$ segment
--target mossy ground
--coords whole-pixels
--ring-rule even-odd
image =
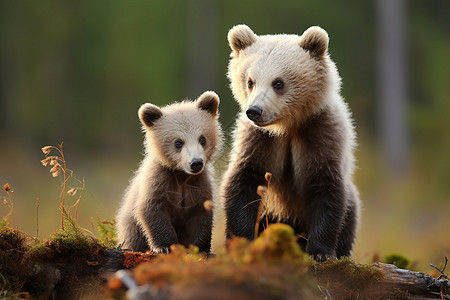
[[[362,298],[366,296],[365,292],[382,280],[383,276],[377,268],[356,263],[348,258],[317,263],[313,261],[300,248],[292,228],[283,224],[272,224],[255,240],[251,242],[242,238],[234,238],[229,240],[224,250],[213,255],[199,252],[197,247],[186,248],[180,245],[172,245],[170,255],[152,253],[126,252],[124,256],[133,277],[138,284],[151,286],[150,292],[160,298],[195,299],[245,299],[325,299],[331,295],[333,299]],[[105,246],[84,232],[68,219],[65,230],[55,234],[48,241],[39,242],[19,232],[5,228],[0,229],[0,292],[3,297],[15,298],[20,297],[44,298],[83,295],[83,299],[124,298],[126,289],[120,281],[113,279],[103,288],[95,268],[102,263]]]
[[[139,285],[150,285],[154,295],[169,294],[175,299],[179,296],[183,299],[217,299],[218,295],[223,299],[325,299],[330,293],[334,295],[362,295],[366,288],[382,279],[382,275],[378,269],[369,266],[357,264],[348,258],[320,263],[314,263],[300,248],[292,228],[283,224],[272,224],[255,241],[251,242],[242,238],[233,238],[228,242],[226,250],[221,253],[217,253],[214,257],[207,258],[194,247],[187,249],[181,246],[172,246],[170,255],[161,255],[140,264],[132,269],[132,275]],[[116,280],[111,280],[108,286],[107,295],[119,299],[124,296],[124,287]],[[336,287],[335,282],[340,283]]]
[[[65,229],[55,234],[49,239],[45,241],[39,241],[23,233],[3,226],[0,230],[0,294],[2,299],[31,298],[45,299],[72,293],[77,289],[83,286],[89,281],[94,281],[98,279],[89,278],[90,274],[88,266],[98,264],[105,247],[94,238],[84,234],[74,221],[67,216]]]
[[[359,297],[363,298],[368,288],[377,283],[381,282],[383,279],[383,275],[379,269],[368,265],[358,264],[346,256],[340,259],[336,260],[329,260],[325,262],[315,264],[314,268],[315,274],[318,284],[322,287],[333,291],[334,296],[338,299],[349,297],[350,295],[357,298]]]

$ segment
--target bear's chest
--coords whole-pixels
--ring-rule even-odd
[[[282,190],[286,190],[287,192],[292,193],[299,190],[302,179],[306,172],[305,167],[306,154],[300,139],[291,139],[275,138],[270,145],[270,160],[268,156],[264,161],[266,165],[265,168],[268,172],[272,173],[273,184]],[[269,147],[269,143],[265,147]]]
[[[176,189],[172,192],[170,192],[170,203],[172,207],[173,210],[181,212],[187,210],[191,207],[195,205],[197,201],[195,196],[196,192],[195,193],[196,186],[193,186],[185,184],[183,184],[176,186]]]
[[[304,208],[303,183],[307,172],[305,162],[306,156],[302,148],[301,141],[297,140],[282,141],[275,139],[272,144],[272,159],[266,161],[265,169],[272,174],[270,181],[267,186],[268,187],[266,196],[263,203],[272,216],[284,219],[294,215],[298,218],[303,215]]]
[[[200,187],[201,182],[200,177],[194,176],[185,176],[183,173],[182,175],[176,176],[171,183],[171,187],[167,189],[166,193],[166,197],[168,200],[167,209],[172,219],[182,219],[190,214],[192,210],[196,210],[202,203],[203,196],[202,195],[203,192],[207,194],[201,186]]]

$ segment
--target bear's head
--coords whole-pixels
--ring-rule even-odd
[[[201,173],[221,147],[222,138],[222,134],[218,119],[219,96],[213,92],[205,92],[195,101],[185,101],[167,106],[161,108],[155,105],[148,103],[142,105],[138,112],[143,128],[146,133],[145,147],[147,155],[157,159],[161,164],[170,169],[175,170],[180,170],[193,175]]]
[[[282,135],[291,128],[299,126],[311,116],[319,112],[325,104],[325,99],[332,89],[339,89],[340,81],[336,68],[327,53],[329,39],[326,31],[319,27],[310,27],[301,36],[293,35],[269,35],[257,36],[247,25],[237,25],[228,32],[228,40],[232,50],[228,73],[233,93],[241,108],[253,125],[267,129],[271,134]]]

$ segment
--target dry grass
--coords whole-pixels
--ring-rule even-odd
[[[85,188],[85,183],[84,179],[80,180],[73,176],[73,170],[68,169],[66,165],[66,161],[63,148],[63,141],[57,147],[53,146],[45,146],[41,148],[42,152],[44,153],[45,157],[41,162],[44,167],[51,166],[50,170],[49,170],[53,177],[62,177],[61,190],[59,197],[61,199],[61,203],[62,211],[66,209],[65,201],[66,193],[71,196],[75,196],[79,191],[79,196],[77,200],[73,205],[69,207],[68,214],[70,214],[70,209],[75,207],[75,220],[77,220],[78,210],[79,205],[82,197],[83,192]],[[68,182],[71,178],[73,180],[82,186],[72,187],[67,191]],[[61,229],[64,230],[64,217],[61,212]],[[55,152],[58,155],[49,155]]]
[[[4,217],[4,221],[5,223],[9,215],[10,218],[10,223],[11,228],[14,228],[14,218],[13,220],[14,212],[14,200],[13,195],[14,191],[11,188],[10,184],[9,183],[5,183],[3,188],[6,193],[7,193],[8,197],[3,199],[3,204],[9,208],[9,214]]]

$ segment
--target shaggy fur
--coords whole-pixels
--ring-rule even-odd
[[[222,134],[218,120],[219,97],[213,92],[205,92],[194,102],[185,101],[161,108],[148,103],[141,106],[138,114],[146,133],[145,146],[145,156],[138,170],[130,183],[117,216],[117,228],[118,240],[122,248],[143,251],[149,249],[155,252],[168,252],[171,244],[196,245],[202,251],[210,251],[213,212],[205,209],[204,204],[206,200],[213,200],[214,174],[212,163],[222,144]]]
[[[253,240],[255,223],[261,221],[261,229],[267,221],[288,223],[304,238],[299,241],[309,254],[319,261],[331,258],[350,255],[358,221],[360,200],[352,179],[354,168],[353,152],[355,137],[350,113],[340,94],[340,77],[328,54],[328,34],[320,27],[310,27],[302,36],[292,35],[275,35],[257,36],[247,25],[237,25],[229,31],[228,38],[232,50],[228,76],[231,82],[232,91],[241,108],[234,134],[234,143],[229,166],[225,174],[222,186],[222,193],[225,203],[228,236],[243,236]],[[260,197],[256,193],[259,185],[265,186],[267,191],[262,200],[263,211],[260,220],[256,220]],[[267,171],[273,173],[269,187],[264,176]]]

